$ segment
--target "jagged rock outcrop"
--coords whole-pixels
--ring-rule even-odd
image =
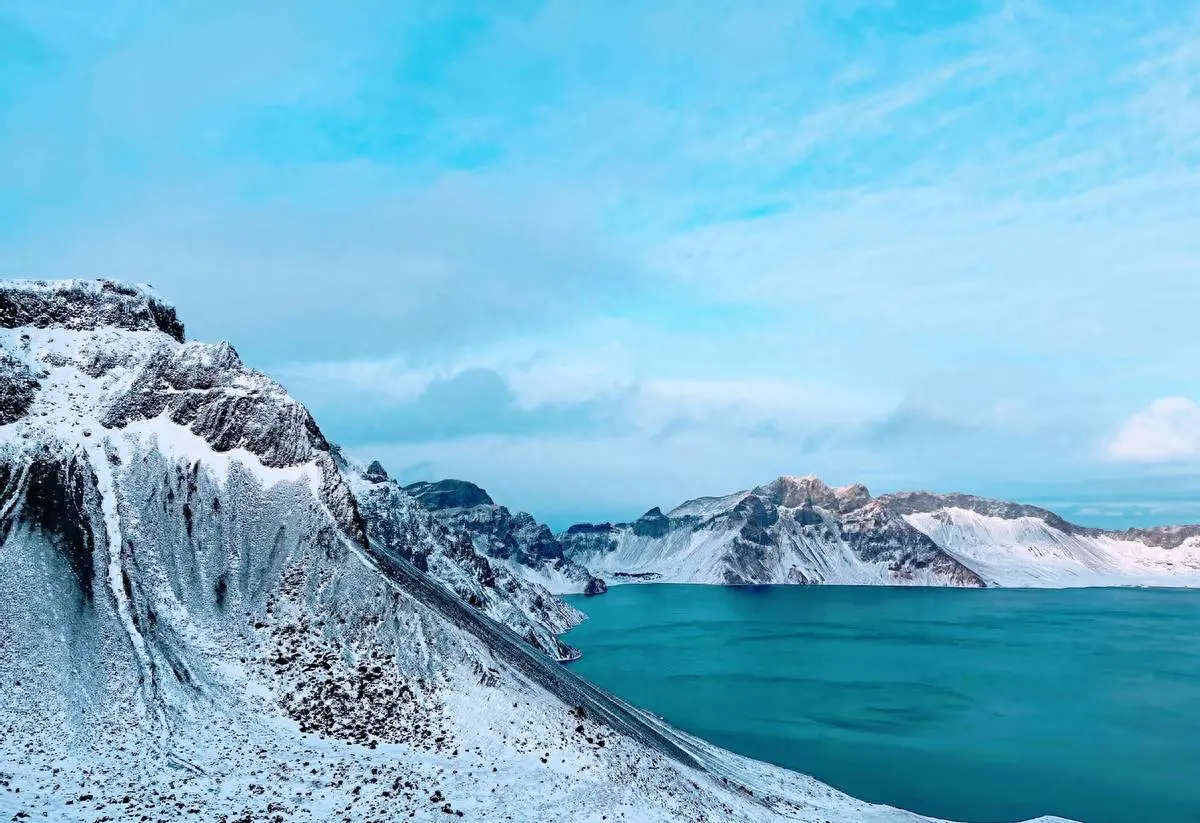
[[[389,480],[388,474],[384,468],[378,460],[373,460],[362,474],[365,479],[373,483],[385,482]]]
[[[180,343],[184,338],[184,326],[177,318],[175,309],[160,298],[148,286],[135,286],[108,280],[85,280],[51,281],[28,280],[24,281],[6,281],[0,296],[0,328],[58,328],[75,331],[84,330],[116,329],[130,331],[160,331]]]
[[[20,420],[28,411],[39,384],[39,375],[27,364],[13,357],[6,352],[0,352],[0,426]]]
[[[588,580],[583,591],[583,595],[594,596],[606,593],[608,588],[606,582],[602,579],[593,577]]]
[[[466,481],[449,479],[433,482],[417,482],[404,489],[446,525],[470,535],[477,551],[502,563],[516,574],[555,593],[590,592],[594,594],[603,593],[608,588],[584,567],[564,557],[562,546],[551,530],[526,512],[513,513],[507,507],[495,503],[483,488]]]

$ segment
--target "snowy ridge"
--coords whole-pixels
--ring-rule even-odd
[[[918,530],[873,499],[862,485],[831,488],[815,477],[786,477],[748,491],[687,502],[664,515],[656,507],[631,524],[574,525],[560,536],[566,555],[614,583],[639,579],[732,585],[778,583],[804,584],[983,585],[976,574]]]
[[[355,493],[370,539],[377,549],[389,551],[412,563],[451,590],[461,599],[512,630],[535,647],[563,662],[579,658],[579,652],[562,642],[558,636],[583,621],[583,614],[541,586],[528,581],[502,562],[492,561],[476,551],[470,534],[447,527],[398,484],[390,479],[376,460],[366,469],[342,458],[342,469]]]
[[[1052,587],[1132,585],[1145,586],[1200,586],[1200,525],[1107,531],[1077,526],[1050,511],[1035,506],[968,495],[903,492],[874,497],[860,484],[831,488],[814,476],[786,476],[751,490],[689,501],[664,514],[656,507],[631,524],[576,524],[559,536],[567,556],[614,583],[644,580],[720,584],[815,584]]]
[[[1184,536],[1186,528],[1110,532],[1060,525],[1061,520],[1024,514],[1009,518],[953,506],[930,511],[904,514],[904,519],[974,570],[991,585],[1015,587],[1057,587],[1122,585],[1200,587],[1200,536]],[[1159,546],[1153,539],[1162,534],[1176,539],[1161,539]]]
[[[0,810],[8,819],[95,820],[501,820],[916,821],[918,816],[857,801],[806,777],[732,755],[681,733],[591,686],[411,562],[438,534],[416,517],[417,545],[372,538],[373,522],[316,424],[279,386],[242,365],[230,347],[186,344],[163,328],[54,326],[64,312],[57,301],[122,322],[138,313],[143,294],[116,284],[0,285],[0,318],[34,318],[0,332],[4,368],[22,379],[0,383],[0,406],[10,418],[0,428]],[[19,315],[7,311],[15,293],[23,302]]]
[[[484,489],[467,481],[448,479],[435,482],[418,482],[407,486],[406,490],[448,527],[467,534],[478,552],[496,561],[518,577],[555,594],[573,593],[602,594],[607,588],[605,581],[592,575],[586,567],[564,556],[562,544],[546,525],[540,523],[526,512],[513,513],[505,506],[496,504]]]

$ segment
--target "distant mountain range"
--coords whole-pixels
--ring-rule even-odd
[[[688,501],[665,514],[655,507],[632,523],[574,525],[559,536],[565,556],[612,582],[641,579],[716,584],[816,584],[1053,587],[1125,585],[1200,586],[1200,525],[1108,531],[1077,526],[1042,508],[966,495],[905,492],[872,497],[863,485],[831,487],[815,477],[786,476],[750,490]]]
[[[575,524],[556,536],[526,513],[512,514],[476,485],[458,479],[414,484],[405,489],[445,523],[471,534],[477,551],[507,564],[515,573],[554,592],[601,592],[606,584],[654,580],[714,584],[815,584],[1046,587],[1130,585],[1200,586],[1200,525],[1110,531],[1074,525],[1047,509],[967,495],[903,492],[873,497],[863,485],[832,487],[815,477],[786,476],[752,489],[688,501],[665,513],[655,507],[631,523]]]

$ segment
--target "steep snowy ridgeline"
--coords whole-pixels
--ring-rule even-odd
[[[1117,585],[1200,586],[1200,526],[1163,527],[1115,532],[1076,526],[1046,509],[960,494],[940,495],[921,492],[886,495],[879,500],[994,586],[1058,587]]]
[[[721,584],[892,584],[981,586],[979,577],[923,533],[873,499],[863,485],[831,488],[815,477],[782,477],[766,485],[722,497],[704,498],[683,504],[665,515],[657,507],[630,524],[573,525],[560,536],[565,556],[614,582],[642,579]]]
[[[421,552],[407,546],[369,543],[357,500],[309,414],[274,383],[241,365],[230,347],[181,343],[171,329],[137,320],[150,295],[122,285],[0,285],[0,339],[5,379],[0,403],[9,419],[0,426],[0,814],[11,820],[375,820],[388,819],[557,820],[913,821],[914,815],[857,802],[808,778],[734,756],[678,732],[588,684],[407,561]],[[109,319],[93,324],[77,320],[93,314]]]
[[[390,552],[410,562],[443,584],[465,601],[514,631],[533,645],[561,661],[576,659],[579,653],[561,641],[557,636],[582,622],[584,615],[541,586],[516,575],[505,564],[493,562],[476,551],[470,534],[453,529],[440,521],[389,477],[377,460],[364,469],[343,458],[338,462],[353,490],[363,516],[369,538],[376,550]]]
[[[435,482],[417,482],[404,489],[447,526],[470,535],[477,551],[493,559],[516,575],[557,594],[568,593],[602,594],[606,589],[605,581],[592,575],[587,568],[564,557],[562,545],[549,528],[524,512],[512,513],[507,507],[496,504],[483,488],[466,481],[448,479]]]

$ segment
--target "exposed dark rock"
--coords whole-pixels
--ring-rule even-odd
[[[162,331],[181,343],[184,338],[184,326],[177,318],[175,310],[145,289],[107,280],[77,280],[73,281],[9,281],[0,292],[0,328],[15,328],[27,326],[40,328],[59,327],[74,330],[92,330],[106,327],[142,331]]]
[[[29,465],[24,492],[25,498],[21,516],[28,518],[28,524],[49,536],[57,545],[77,579],[82,600],[87,603],[92,601],[95,570],[93,529],[87,512],[95,506],[94,495],[95,481],[85,458],[76,456],[65,460],[51,459],[37,459]],[[16,494],[18,489],[8,489],[8,494]]]
[[[548,527],[526,512],[513,512],[503,505],[496,504],[482,488],[469,482],[457,480],[442,480],[435,482],[418,482],[403,488],[443,523],[453,529],[470,535],[475,551],[492,558],[513,561],[541,573],[560,575],[576,581],[581,591],[591,576],[585,568],[565,558],[561,542]]]
[[[560,641],[557,636],[582,620],[581,614],[541,587],[521,579],[502,563],[492,561],[475,547],[474,535],[447,522],[442,516],[462,510],[455,509],[430,512],[393,481],[371,481],[364,473],[361,484],[355,486],[373,550],[403,558],[438,580],[461,599],[507,626],[532,645],[561,660],[573,659],[579,653]],[[488,512],[493,507],[480,507]]]
[[[373,460],[364,473],[364,478],[371,482],[384,482],[390,479],[386,471],[378,460]]]
[[[573,524],[564,532],[569,535],[577,535],[607,533],[614,529],[613,524],[606,522],[596,524],[584,523]]]
[[[39,376],[24,363],[6,352],[0,351],[0,425],[6,425],[22,418],[27,412],[33,401],[39,385]]]
[[[657,538],[665,536],[670,528],[670,520],[661,511],[659,507],[654,507],[633,523],[632,527],[635,534],[646,537]]]
[[[608,589],[606,582],[602,579],[597,577],[591,577],[586,584],[584,588],[583,594],[589,596],[593,596],[606,593]]]
[[[431,510],[454,508],[467,508],[482,505],[493,505],[494,502],[484,489],[467,481],[452,479],[445,479],[434,482],[417,482],[405,487],[405,491],[417,498],[422,505]]]

